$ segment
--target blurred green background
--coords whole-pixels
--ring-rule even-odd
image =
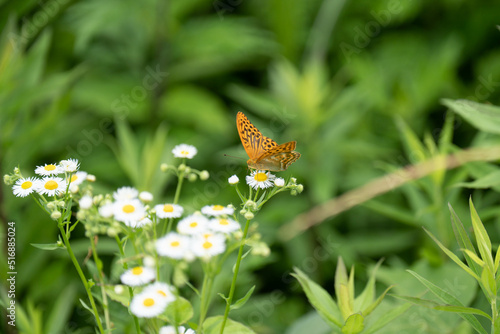
[[[398,284],[399,292],[410,294],[423,290],[404,270],[409,268],[438,277],[461,276],[442,256],[420,227],[425,226],[450,246],[452,238],[447,205],[450,201],[459,215],[467,217],[467,199],[472,194],[476,207],[494,234],[498,234],[498,191],[475,191],[452,186],[497,168],[493,164],[475,163],[434,177],[413,182],[318,225],[290,241],[279,239],[278,229],[300,213],[399,167],[421,161],[437,152],[446,152],[499,140],[494,136],[480,133],[440,103],[440,98],[463,99],[500,105],[499,1],[427,0],[298,1],[262,0],[146,0],[140,1],[0,0],[0,171],[3,176],[17,166],[28,176],[36,166],[71,157],[81,160],[81,169],[97,176],[96,192],[109,192],[125,184],[152,191],[159,200],[173,198],[175,180],[158,172],[160,162],[174,163],[169,150],[181,142],[197,146],[199,153],[191,162],[194,168],[209,170],[212,180],[187,184],[179,201],[191,211],[211,203],[239,203],[226,178],[235,173],[242,179],[246,172],[245,161],[223,156],[227,154],[246,158],[235,127],[235,114],[241,110],[266,135],[280,143],[296,139],[301,158],[280,176],[295,176],[306,188],[298,197],[283,195],[273,199],[258,216],[259,230],[272,249],[270,257],[246,260],[236,293],[243,294],[252,283],[257,285],[255,294],[246,306],[230,315],[261,333],[301,333],[300,326],[320,323],[296,282],[288,274],[296,265],[333,293],[334,266],[338,255],[350,266],[355,264],[360,286],[366,278],[366,270],[382,257],[387,259],[379,275],[384,284]],[[17,222],[17,300],[27,311],[26,317],[39,324],[41,333],[92,333],[91,321],[77,300],[85,295],[74,269],[64,252],[44,252],[29,245],[56,241],[57,227],[31,200],[13,197],[11,189],[1,184],[0,213],[4,234],[6,221]],[[431,316],[426,310],[414,309],[385,333],[417,332],[456,333],[458,328],[466,332],[457,315]],[[81,231],[74,238],[77,256],[83,260],[88,246]],[[471,288],[462,294],[464,301],[482,305]],[[102,239],[100,252],[110,258],[117,252]],[[223,304],[217,299],[210,314],[221,314]],[[219,282],[220,292],[226,292],[229,274]],[[446,123],[453,136],[439,139]],[[2,256],[2,284],[7,270]]]

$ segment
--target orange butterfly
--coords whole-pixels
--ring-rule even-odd
[[[260,170],[279,171],[283,171],[287,169],[289,165],[296,161],[300,157],[300,153],[294,151],[296,144],[296,140],[279,145],[273,140],[267,137],[263,136],[261,132],[254,126],[242,112],[238,112],[236,120],[239,135],[246,152],[250,159],[247,161],[248,167]]]

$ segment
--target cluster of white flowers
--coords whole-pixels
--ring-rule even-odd
[[[210,205],[202,208],[200,213],[195,213],[184,218],[179,221],[177,227],[177,232],[171,232],[156,241],[156,249],[159,255],[179,260],[182,259],[190,261],[197,257],[207,259],[222,253],[226,250],[226,243],[227,235],[240,230],[240,224],[227,216],[234,214],[234,208],[217,205]]]
[[[41,195],[53,196],[57,196],[65,194],[69,186],[69,190],[73,192],[78,191],[78,187],[84,180],[94,181],[96,178],[82,171],[78,171],[79,167],[79,162],[75,159],[70,159],[66,160],[63,160],[58,163],[46,164],[43,166],[38,166],[34,172],[42,178],[34,177],[20,178],[13,184],[13,193],[18,197],[25,197],[35,192]]]

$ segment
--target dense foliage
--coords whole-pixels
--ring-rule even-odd
[[[301,196],[276,196],[257,217],[259,232],[272,250],[269,256],[243,260],[236,293],[241,298],[254,283],[257,287],[244,307],[231,312],[231,318],[251,327],[257,333],[303,333],[314,327],[319,334],[331,331],[310,305],[302,287],[291,274],[295,266],[333,295],[338,256],[350,267],[356,265],[356,287],[364,287],[376,262],[386,258],[377,272],[377,296],[395,283],[392,293],[420,297],[427,288],[405,270],[409,269],[459,296],[461,302],[487,311],[489,306],[473,279],[445,256],[423,227],[450,249],[457,251],[448,202],[469,229],[469,196],[474,203],[494,245],[498,245],[499,204],[498,157],[492,156],[436,170],[391,188],[395,179],[385,178],[388,189],[375,198],[368,197],[349,210],[325,216],[309,228],[299,228],[301,220],[291,223],[299,214],[311,212],[302,222],[314,221],[312,208],[381,177],[407,165],[413,165],[470,148],[499,145],[498,109],[489,105],[500,105],[499,1],[326,0],[322,1],[240,0],[148,0],[68,1],[0,0],[0,174],[69,158],[78,158],[82,169],[98,177],[97,193],[111,192],[124,184],[152,192],[156,198],[173,197],[176,182],[173,177],[160,171],[160,163],[174,163],[170,151],[178,143],[189,143],[199,148],[192,167],[209,170],[211,177],[206,183],[185,183],[187,195],[179,200],[191,212],[209,203],[240,203],[226,180],[235,173],[243,180],[247,164],[223,154],[246,158],[235,127],[236,111],[243,111],[263,133],[281,143],[296,139],[301,158],[279,176],[295,176],[305,189]],[[17,318],[32,326],[33,333],[94,333],[92,318],[77,300],[86,296],[69,258],[61,251],[43,251],[29,244],[56,242],[58,227],[31,202],[14,197],[10,188],[1,184],[0,217],[4,236],[9,222],[16,222],[17,302],[24,311]],[[382,330],[387,333],[473,333],[458,315],[414,306]],[[76,257],[83,263],[89,249],[83,230],[76,229],[72,240]],[[108,272],[117,252],[104,235],[97,245]],[[372,316],[377,317],[402,304],[401,300],[387,296]],[[226,291],[231,279],[231,263],[227,263],[227,274],[215,283],[215,291]],[[225,302],[217,298],[208,314],[223,315]],[[194,284],[201,282],[199,267],[188,273]],[[4,284],[8,267],[2,254],[0,276]],[[456,99],[466,99],[479,104],[460,104]],[[7,328],[5,316],[0,321]]]

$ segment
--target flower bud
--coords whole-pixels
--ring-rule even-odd
[[[185,170],[186,169],[186,165],[184,164],[180,164],[178,167],[178,171],[182,171],[181,172]]]
[[[234,185],[238,183],[239,182],[239,178],[235,175],[232,175],[232,176],[228,178],[228,183],[232,185]]]
[[[200,176],[200,180],[204,181],[208,179],[210,176],[209,172],[205,170],[203,170],[202,172],[201,170]]]
[[[59,219],[61,217],[61,213],[58,211],[53,211],[51,214],[51,218],[55,220]]]
[[[188,180],[191,182],[193,182],[197,180],[198,176],[196,174],[192,173],[188,175]]]
[[[302,192],[304,188],[302,184],[299,184],[296,189],[297,189],[297,192],[300,193]]]
[[[251,212],[249,211],[244,214],[245,219],[250,220],[254,218],[254,214]]]
[[[89,174],[88,174],[86,178],[87,181],[91,182],[95,182],[96,180],[96,179],[95,175]]]
[[[254,202],[250,200],[249,200],[245,203],[245,207],[251,210],[255,210],[257,208],[257,204]]]
[[[163,172],[166,172],[167,171],[169,167],[166,163],[162,163],[160,166],[160,170]]]

